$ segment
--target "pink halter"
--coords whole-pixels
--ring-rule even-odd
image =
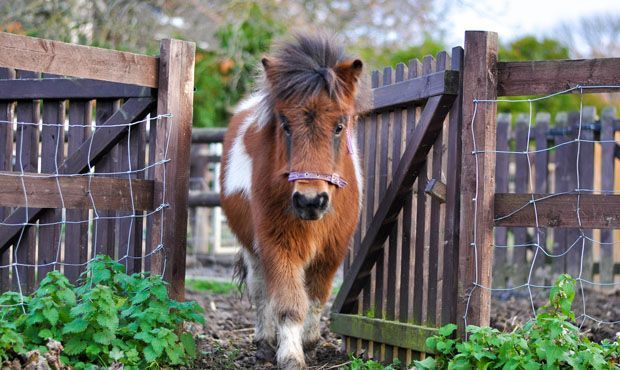
[[[335,185],[340,188],[344,188],[348,183],[339,175],[335,173],[331,174],[326,174],[314,172],[301,172],[293,171],[288,173],[288,181],[293,182],[299,180],[322,180]],[[347,148],[349,155],[353,154],[353,145],[350,133],[349,127],[347,125],[346,132],[346,136]]]

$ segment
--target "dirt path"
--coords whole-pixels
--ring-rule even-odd
[[[196,364],[197,369],[277,369],[272,364],[256,363],[254,355],[256,349],[252,341],[254,332],[253,325],[255,313],[247,297],[241,298],[240,293],[216,294],[205,292],[199,293],[188,291],[186,298],[198,301],[205,309],[206,323],[198,336],[199,348],[203,354]],[[511,331],[515,325],[520,325],[530,318],[532,313],[529,294],[513,294],[495,298],[492,307],[491,325],[503,331]],[[328,319],[329,307],[325,308],[321,321],[322,339],[318,346],[316,357],[307,362],[311,369],[337,369],[347,362],[348,358],[341,350],[341,340],[328,330]],[[586,313],[599,320],[612,321],[620,319],[620,291],[609,293],[591,290],[586,292]],[[581,330],[594,341],[605,339],[613,340],[620,332],[620,325],[600,324],[592,320],[584,320]],[[534,297],[535,306],[539,307],[546,302],[548,291]],[[582,308],[582,300],[578,292],[573,309],[580,315]]]
[[[205,323],[203,333],[198,336],[199,349],[204,355],[196,362],[196,368],[221,370],[228,369],[277,369],[270,363],[257,363],[254,356],[256,348],[252,341],[254,333],[253,325],[255,313],[246,296],[241,298],[239,293],[217,294],[188,292],[185,298],[198,301],[205,309]],[[321,321],[322,338],[318,345],[316,356],[307,362],[311,369],[336,369],[342,364],[347,362],[348,357],[341,350],[341,340],[328,330],[328,317],[329,307],[325,308]]]

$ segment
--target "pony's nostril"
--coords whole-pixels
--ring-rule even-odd
[[[318,200],[318,208],[322,210],[324,210],[327,208],[329,200],[329,197],[327,193],[325,192],[323,192],[317,196]]]
[[[295,192],[293,195],[293,204],[295,208],[301,209],[306,207],[305,197],[301,194],[299,192]]]

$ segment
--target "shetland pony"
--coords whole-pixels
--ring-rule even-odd
[[[320,338],[320,314],[331,293],[332,280],[346,253],[358,219],[361,196],[362,175],[353,137],[360,98],[359,80],[363,62],[346,56],[342,47],[326,36],[314,34],[297,34],[292,40],[281,44],[262,60],[262,69],[257,91],[237,107],[224,140],[223,169],[221,173],[222,205],[231,228],[243,246],[241,257],[251,298],[257,310],[255,340],[258,360],[276,361],[280,369],[305,369],[304,350],[312,350]]]

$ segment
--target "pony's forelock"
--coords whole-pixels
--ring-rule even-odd
[[[274,119],[274,107],[276,100],[292,102],[300,104],[327,91],[331,98],[339,102],[343,101],[348,88],[345,82],[334,73],[334,67],[340,63],[352,59],[345,53],[343,45],[333,37],[321,32],[296,33],[290,39],[275,43],[271,53],[267,57],[269,72],[272,78],[268,79],[264,68],[257,68],[256,89],[255,96],[260,96],[255,113],[259,127],[263,127]],[[362,77],[354,98],[356,112],[363,112],[367,104],[365,84]]]

